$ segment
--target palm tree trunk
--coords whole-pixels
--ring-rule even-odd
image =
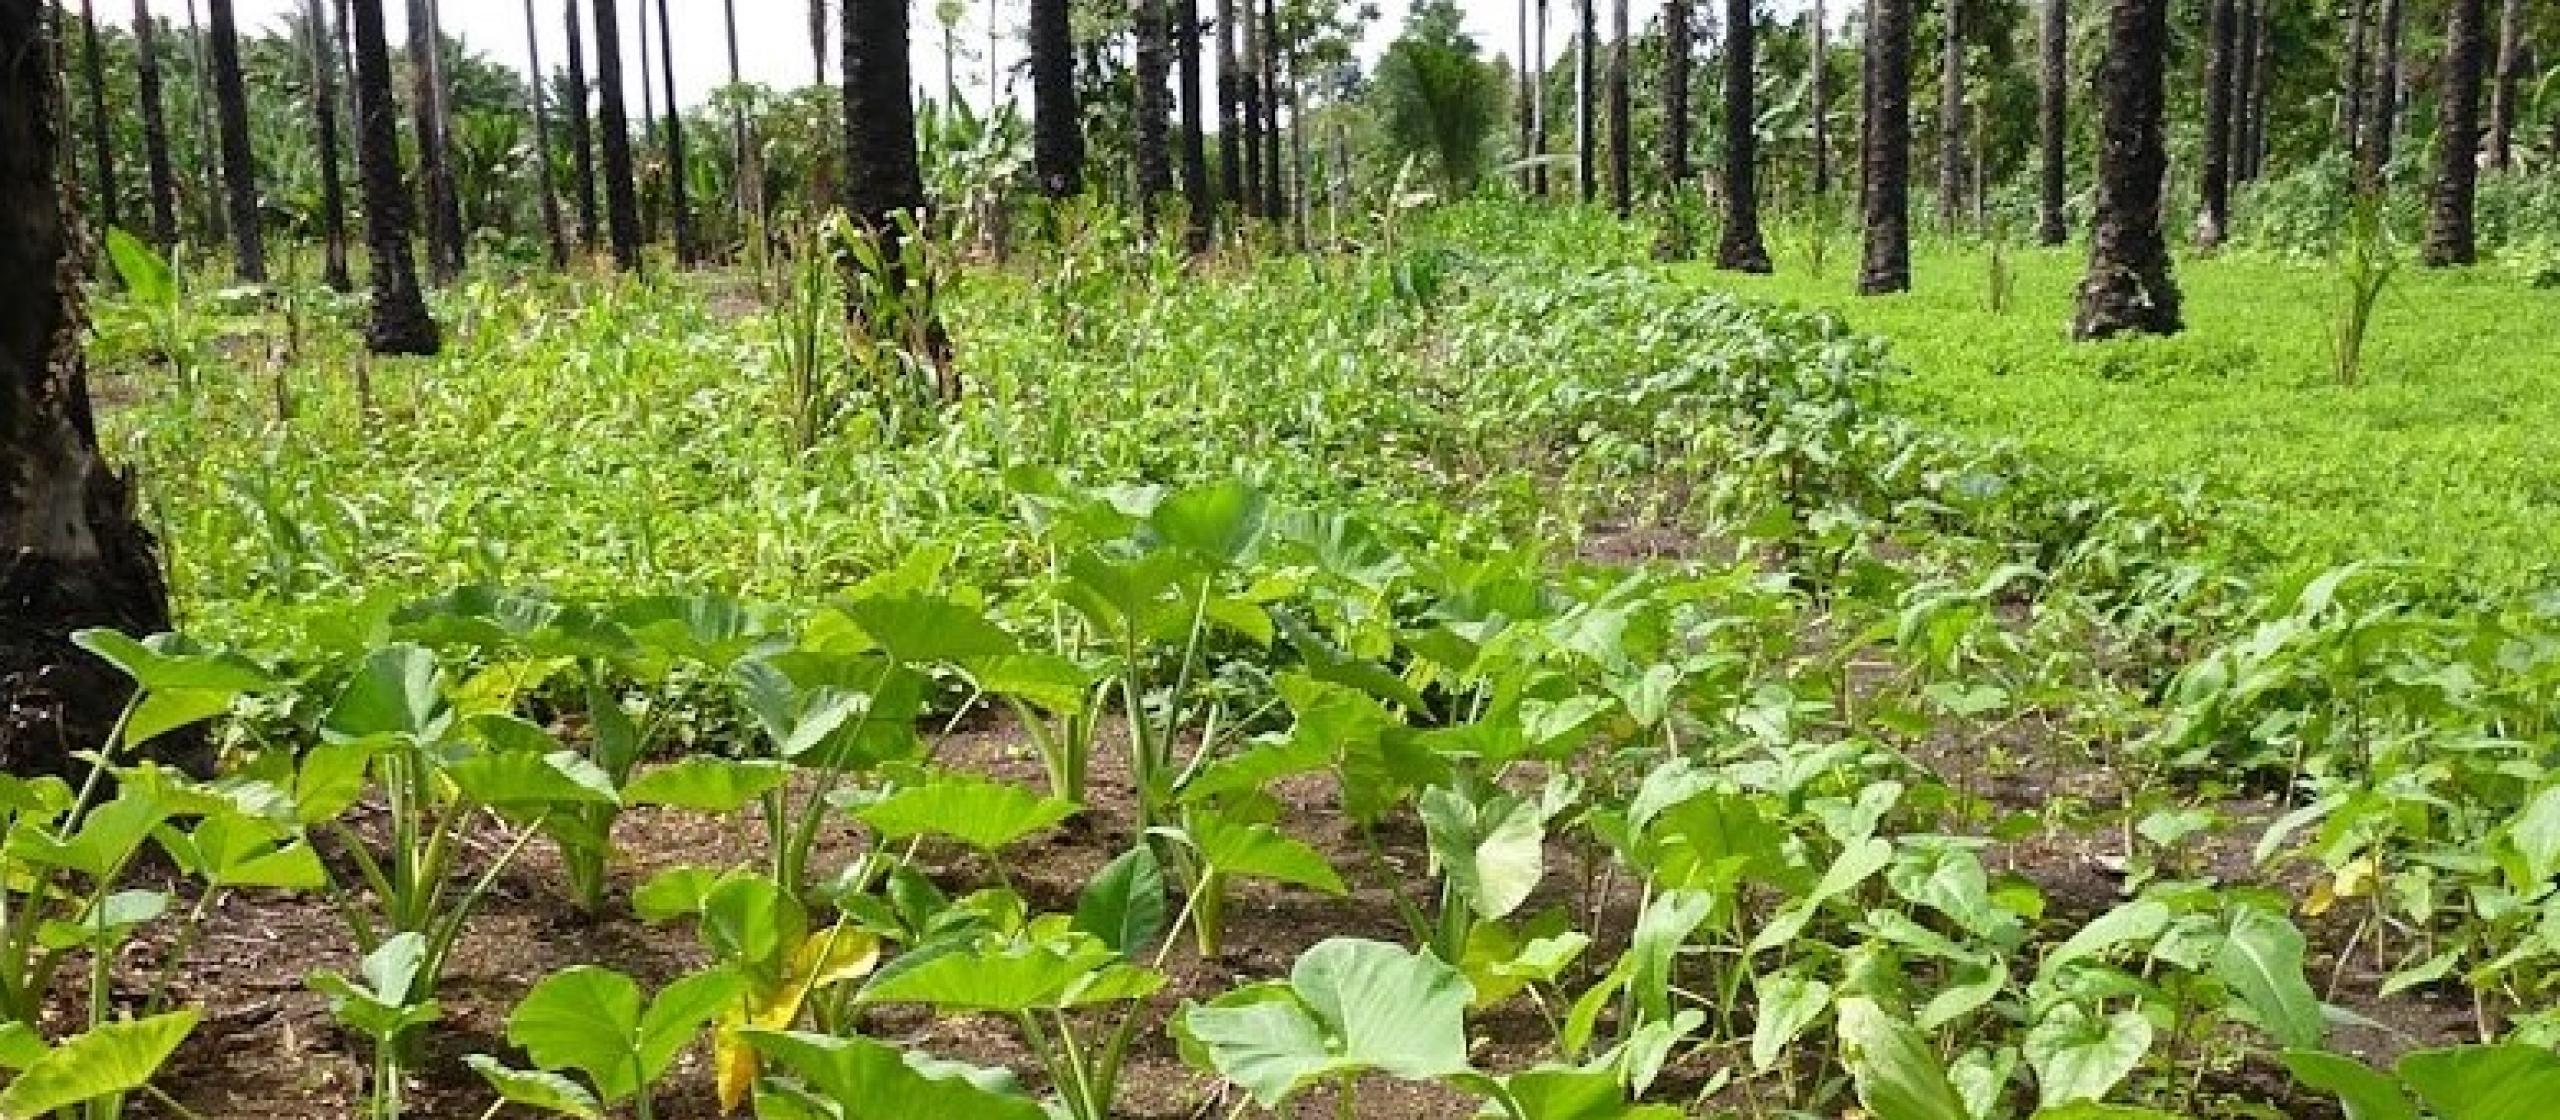
[[[1964,120],[1966,109],[1964,49],[1966,29],[1960,18],[1961,4],[1956,0],[1947,0],[1944,6],[1941,64],[1941,100],[1939,112],[1939,165],[1937,211],[1941,231],[1952,234],[1957,228],[1964,182],[1965,146]]]
[[[2347,43],[2341,55],[2341,72],[2339,78],[2339,113],[2336,128],[2339,146],[2349,152],[2352,166],[2364,167],[2363,146],[2367,84],[2371,63],[2368,29],[2368,11],[2373,0],[2347,0],[2348,10]]]
[[[2480,146],[2480,102],[2485,49],[2483,0],[2448,0],[2445,45],[2438,109],[2436,169],[2422,260],[2429,268],[2473,264],[2477,256],[2474,221],[2478,153]]]
[[[2401,113],[2400,89],[2404,9],[2403,0],[2382,0],[2371,81],[2364,99],[2364,131],[2361,138],[2359,170],[2364,183],[2379,190],[2385,183],[2394,150]]]
[[[232,0],[210,0],[211,49],[221,137],[222,165],[235,260],[235,276],[243,283],[264,283],[266,276],[258,195],[245,89],[240,68]]]
[[[732,206],[733,223],[744,232],[749,214],[761,214],[762,184],[748,178],[749,154],[748,126],[743,103],[733,100],[731,107],[732,144],[731,152]],[[744,83],[734,0],[722,0],[729,72],[729,83],[733,92]]]
[[[1689,0],[1665,0],[1663,9],[1664,39],[1662,166],[1666,182],[1676,192],[1688,185],[1693,174],[1688,153],[1691,140],[1690,72],[1694,50]]]
[[[1238,85],[1241,126],[1236,142],[1240,146],[1243,187],[1237,196],[1246,217],[1261,217],[1264,213],[1263,145],[1261,139],[1265,117],[1263,111],[1264,91],[1260,76],[1262,28],[1256,0],[1234,0],[1238,8],[1242,58],[1239,64]]]
[[[2168,40],[2168,0],[2114,0],[2109,14],[2108,41],[2098,77],[2101,130],[2090,262],[2079,289],[2073,332],[2078,339],[2105,338],[2127,333],[2174,334],[2182,328],[2179,293],[2173,278],[2161,218],[2167,159],[2165,136],[2165,75]]]
[[[2226,148],[2226,158],[2235,186],[2249,181],[2248,145],[2253,132],[2252,115],[2256,107],[2257,63],[2260,0],[2237,0],[2237,41],[2231,90],[2233,120]]]
[[[187,0],[189,59],[195,87],[194,153],[197,158],[199,175],[195,193],[201,201],[200,224],[207,244],[228,239],[228,227],[220,177],[220,164],[216,142],[214,81],[209,39],[198,19],[195,0]]]
[[[692,265],[699,256],[688,194],[689,190],[687,157],[682,128],[682,113],[677,103],[671,46],[672,41],[668,0],[657,0],[659,32],[661,78],[665,98],[667,161],[673,234],[678,259],[681,264]]]
[[[1548,0],[1534,0],[1536,23],[1533,38],[1533,56],[1536,61],[1531,97],[1532,130],[1529,150],[1535,162],[1532,171],[1533,191],[1540,199],[1550,196],[1551,180],[1545,158],[1548,153],[1550,140],[1547,113],[1549,55],[1545,37],[1549,19]]]
[[[593,252],[602,245],[604,238],[599,217],[594,165],[592,129],[588,105],[590,87],[586,75],[577,0],[566,0],[563,6],[567,36],[568,77],[573,93],[567,106],[573,196],[577,212],[580,242],[586,251]]]
[[[2525,0],[2503,0],[2494,87],[2492,92],[2488,145],[2489,165],[2502,171],[2512,167],[2513,132],[2518,119],[2519,85],[2522,77],[2526,27]]]
[[[1531,51],[1531,0],[1517,0],[1518,45],[1514,63],[1512,87],[1517,118],[1517,149],[1523,160],[1519,173],[1519,185],[1524,195],[1534,189],[1534,170],[1526,161],[1531,154],[1534,133],[1533,58]],[[1665,0],[1669,4],[1677,4],[1683,0]]]
[[[169,609],[151,538],[136,519],[126,483],[103,461],[81,357],[85,325],[77,284],[87,267],[75,247],[76,209],[56,176],[64,114],[56,43],[39,0],[0,0],[0,211],[11,223],[10,241],[0,252],[0,612],[10,623],[0,629],[0,771],[18,775],[67,774],[79,768],[72,752],[106,747],[132,690],[117,672],[72,645],[74,631],[99,625],[143,636],[168,629]]]
[[[1859,291],[1866,295],[1905,291],[1910,287],[1909,242],[1909,181],[1911,122],[1910,111],[1914,0],[1872,0],[1867,46],[1867,124],[1862,154],[1864,241]]]
[[[1181,185],[1187,208],[1187,246],[1193,253],[1206,252],[1212,241],[1215,204],[1211,193],[1205,146],[1201,30],[1198,0],[1174,0],[1173,29],[1179,84]]]
[[[1726,0],[1726,39],[1723,68],[1725,166],[1724,215],[1723,230],[1717,252],[1717,268],[1752,273],[1767,273],[1773,269],[1759,227],[1756,193],[1757,113],[1755,102],[1756,23],[1753,0]]]
[[[104,67],[92,0],[81,0],[81,18],[83,38],[84,74],[89,102],[89,129],[93,143],[94,204],[97,209],[99,237],[103,240],[103,230],[119,225],[117,188],[111,123],[108,115]]]
[[[1237,14],[1236,0],[1216,0],[1218,67],[1217,87],[1220,128],[1219,158],[1220,164],[1219,199],[1232,203],[1241,198],[1244,175],[1240,141],[1242,116],[1235,19]]]
[[[1613,210],[1622,219],[1632,216],[1632,156],[1633,138],[1629,56],[1630,44],[1628,0],[1612,0],[1612,36],[1607,75],[1607,107],[1610,142],[1609,188]]]
[[[1576,79],[1576,168],[1578,197],[1586,206],[1598,200],[1598,188],[1596,99],[1599,95],[1597,59],[1598,32],[1595,0],[1577,0]]]
[[[849,213],[877,240],[891,291],[904,291],[909,284],[930,279],[905,275],[899,215],[913,215],[921,225],[926,207],[911,90],[908,0],[844,0],[842,25],[846,178],[844,203]],[[957,389],[950,376],[951,344],[938,319],[921,326],[927,355],[941,371],[946,399]],[[866,329],[861,302],[848,300],[848,318],[857,329]]]
[[[808,31],[814,66],[814,85],[823,86],[828,85],[827,70],[830,54],[830,24],[827,0],[809,0],[808,13],[809,24]]]
[[[309,41],[313,109],[318,135],[322,193],[322,221],[325,247],[324,282],[335,292],[352,292],[346,233],[344,191],[340,173],[338,103],[332,48],[334,37],[324,0],[308,0],[306,7],[306,31]]]
[[[2068,59],[2068,0],[2044,0],[2039,45],[2039,142],[2041,161],[2038,236],[2039,244],[2057,246],[2066,243],[2070,230],[2065,210],[2067,193]]]
[[[1265,216],[1275,220],[1286,217],[1289,212],[1283,184],[1281,113],[1283,94],[1280,82],[1281,41],[1283,33],[1275,0],[1263,0],[1260,16],[1261,52],[1260,66],[1264,116],[1261,132]]]
[[[1170,63],[1165,0],[1135,0],[1133,16],[1135,25],[1134,150],[1137,202],[1142,219],[1151,229],[1162,197],[1174,188],[1168,136]]]
[[[372,294],[366,337],[369,350],[378,354],[434,354],[440,349],[440,333],[423,300],[411,247],[412,212],[411,192],[401,170],[391,67],[381,0],[354,0],[351,13],[355,43],[356,135]]]
[[[451,283],[460,273],[464,265],[457,200],[447,198],[454,185],[448,170],[447,134],[440,116],[438,85],[438,57],[441,53],[431,0],[408,0],[406,49],[410,65],[413,136],[419,158],[419,188],[424,200],[423,222],[430,278],[438,285]],[[451,206],[456,216],[449,224],[444,218]]]
[[[2254,183],[2262,176],[2268,149],[2268,129],[2275,72],[2273,10],[2278,0],[2255,0],[2253,20],[2255,26],[2252,77],[2252,83],[2245,93],[2251,107],[2246,116],[2248,130],[2244,141],[2243,178]]]
[[[149,11],[148,0],[134,0],[134,20],[144,144],[148,171],[153,242],[165,257],[174,250],[177,240],[176,189],[163,102],[162,76],[158,57],[156,23]]]
[[[529,52],[529,109],[533,119],[535,135],[534,156],[537,172],[538,203],[551,263],[555,269],[566,266],[568,249],[556,193],[548,118],[543,90],[545,72],[541,62],[538,26],[534,0],[525,0],[523,7]]]
[[[626,113],[620,59],[620,40],[616,0],[592,0],[599,96],[598,119],[604,163],[606,205],[611,245],[617,267],[625,271],[637,271],[641,266],[641,234],[628,118]]]
[[[1028,33],[1033,92],[1035,167],[1043,190],[1050,198],[1064,198],[1083,192],[1084,148],[1076,83],[1070,0],[1031,0]],[[1226,138],[1231,148],[1234,140],[1232,130]]]
[[[1312,198],[1310,193],[1309,150],[1306,113],[1307,84],[1304,72],[1305,54],[1300,43],[1293,40],[1285,61],[1289,92],[1289,137],[1291,157],[1290,195],[1295,244],[1302,251],[1309,247]]]
[[[1830,155],[1828,60],[1830,56],[1826,7],[1823,0],[1813,0],[1808,12],[1810,24],[1809,45],[1809,100],[1812,158],[1811,188],[1818,201],[1827,198],[1831,188],[1832,170]]]
[[[2235,66],[2238,18],[2233,0],[2208,0],[2207,57],[2204,76],[2200,198],[2201,205],[2194,236],[2199,248],[2209,250],[2219,246],[2228,227],[2230,198],[2230,139],[2233,117]]]

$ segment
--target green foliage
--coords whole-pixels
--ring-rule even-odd
[[[1429,160],[1443,188],[1455,196],[1470,193],[1483,173],[1493,138],[1505,120],[1505,101],[1500,75],[1491,64],[1479,58],[1477,42],[1463,31],[1461,9],[1451,0],[1434,0],[1413,7],[1403,32],[1381,57],[1371,94],[1386,135],[1402,155]]]

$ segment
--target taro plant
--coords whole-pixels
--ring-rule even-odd
[[[736,1002],[747,981],[739,972],[725,966],[677,979],[646,1000],[637,981],[610,969],[581,965],[546,976],[515,1007],[507,1019],[507,1040],[522,1048],[538,1069],[516,1071],[488,1055],[474,1054],[465,1060],[499,1092],[501,1101],[565,1116],[597,1119],[608,1107],[628,1099],[638,1120],[654,1116],[653,1090],[679,1055],[713,1019]],[[581,1073],[585,1084],[569,1078],[562,1071]]]
[[[1260,1107],[1276,1110],[1313,1085],[1333,1086],[1338,1117],[1357,1117],[1357,1082],[1365,1072],[1427,1082],[1480,1077],[1469,1063],[1464,1015],[1473,993],[1461,973],[1432,955],[1373,941],[1337,938],[1318,943],[1299,957],[1288,978],[1242,986],[1202,1004],[1186,1004],[1175,1026],[1185,1060],[1242,1088]]]
[[[129,1095],[142,1092],[178,1114],[185,1109],[152,1084],[152,1080],[197,1024],[201,1014],[192,1008],[135,1019],[106,1022],[59,1042],[49,1043],[32,1027],[21,1021],[0,1022],[0,1067],[13,1073],[8,1085],[0,1090],[0,1117],[76,1116],[81,1120],[116,1120]]]
[[[370,1042],[374,1052],[368,1112],[377,1120],[396,1120],[403,1112],[404,1053],[415,1049],[415,1029],[442,1018],[440,1005],[429,993],[433,983],[423,972],[428,956],[428,939],[415,932],[404,932],[385,939],[362,959],[358,981],[328,969],[311,974],[308,984],[327,997],[332,1017]]]

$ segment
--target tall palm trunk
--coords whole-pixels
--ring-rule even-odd
[[[2098,76],[2101,128],[2090,261],[2080,286],[2073,330],[2075,339],[2096,339],[2129,333],[2174,334],[2182,328],[2181,309],[2160,216],[2167,160],[2165,136],[2165,90],[2169,0],[2114,0],[2108,16],[2108,40]]]
[[[74,647],[70,634],[97,625],[145,635],[168,629],[170,613],[151,538],[136,518],[126,483],[103,461],[81,357],[85,325],[77,286],[86,266],[75,249],[76,212],[56,175],[64,121],[56,39],[47,29],[42,0],[0,0],[0,209],[12,231],[0,245],[0,559],[0,714],[0,772],[66,774],[77,768],[73,752],[106,748],[132,690],[116,671]]]
[[[173,251],[177,241],[176,187],[163,102],[162,78],[158,55],[156,22],[149,12],[148,0],[134,0],[134,20],[144,144],[148,171],[153,240],[164,256]]]
[[[746,118],[743,103],[733,100],[731,106],[731,164],[733,219],[741,230],[745,229],[747,215],[761,212],[761,207],[750,203],[750,198],[760,198],[763,186],[748,179],[749,147]],[[736,17],[735,0],[722,0],[730,85],[733,91],[743,83],[742,66]]]
[[[1961,0],[1944,0],[1940,87],[1937,215],[1942,232],[1951,233],[1957,228],[1964,191],[1966,94],[1965,89],[1965,27],[1961,19]]]
[[[1757,112],[1755,101],[1756,23],[1753,0],[1725,0],[1726,40],[1723,67],[1723,92],[1725,164],[1725,200],[1723,230],[1717,252],[1718,268],[1751,273],[1767,273],[1773,269],[1759,227],[1756,192]]]
[[[1531,93],[1532,130],[1529,149],[1535,161],[1532,171],[1533,189],[1537,197],[1544,198],[1550,194],[1551,180],[1545,158],[1548,154],[1550,137],[1547,113],[1549,55],[1547,50],[1546,35],[1549,19],[1548,0],[1534,0],[1536,24],[1533,37],[1533,56],[1536,61],[1534,82]]]
[[[196,0],[187,0],[189,61],[194,80],[194,153],[198,162],[198,180],[194,187],[200,208],[200,223],[206,243],[224,241],[228,236],[224,194],[221,189],[221,164],[216,143],[215,110],[215,89],[209,39],[197,17]]]
[[[2219,246],[2228,227],[2230,199],[2230,138],[2233,116],[2233,89],[2238,19],[2234,0],[2208,0],[2207,57],[2204,77],[2200,201],[2195,237],[2198,247],[2209,250]]]
[[[676,252],[680,263],[691,265],[698,259],[699,249],[696,240],[689,198],[687,156],[682,127],[682,112],[677,105],[668,0],[657,0],[661,75],[666,108],[665,114],[669,195]]]
[[[1133,16],[1135,41],[1133,153],[1137,202],[1142,217],[1151,227],[1162,197],[1173,189],[1168,136],[1170,63],[1165,0],[1135,0]]]
[[[1812,158],[1811,187],[1817,199],[1825,199],[1830,192],[1832,175],[1829,130],[1830,121],[1828,67],[1830,55],[1826,7],[1822,0],[1813,0],[1807,16],[1810,23],[1809,46],[1809,105]]]
[[[1513,91],[1517,121],[1517,148],[1523,159],[1519,174],[1519,185],[1524,195],[1534,189],[1534,168],[1527,160],[1533,151],[1534,123],[1534,57],[1531,53],[1531,0],[1517,0],[1518,43],[1513,70]],[[1683,0],[1666,0],[1667,3],[1679,3]]]
[[[828,84],[828,64],[831,53],[830,46],[830,21],[827,0],[808,0],[808,31],[814,66],[814,85],[823,86]]]
[[[440,333],[423,300],[411,247],[412,196],[401,170],[391,67],[381,0],[354,0],[351,12],[355,43],[356,131],[360,185],[362,189],[372,298],[366,335],[368,348],[376,354],[435,354],[440,348]]]
[[[568,247],[556,194],[548,116],[543,89],[545,71],[541,63],[538,26],[534,0],[525,0],[523,7],[529,52],[528,107],[533,119],[535,136],[534,157],[537,173],[538,204],[551,263],[554,268],[565,267],[568,257]]]
[[[1085,152],[1076,84],[1070,0],[1031,0],[1028,33],[1033,92],[1035,169],[1044,192],[1054,199],[1082,193]],[[1231,131],[1226,138],[1231,147],[1234,139]]]
[[[306,0],[306,20],[312,87],[311,97],[318,137],[322,195],[322,220],[324,239],[324,282],[334,291],[352,291],[345,223],[344,189],[340,172],[338,105],[335,62],[332,56],[333,33],[324,0]]]
[[[413,135],[419,157],[419,184],[424,202],[424,228],[430,277],[439,285],[450,283],[460,274],[465,262],[458,202],[453,196],[455,182],[450,172],[449,134],[443,114],[444,99],[440,88],[441,50],[433,0],[409,0],[407,52],[410,64]]]
[[[2483,0],[2448,0],[2444,60],[2440,73],[2436,165],[2423,257],[2429,268],[2472,264],[2476,258],[2474,215],[2480,132],[2481,91],[2485,49]]]
[[[1235,0],[1239,11],[1240,37],[1243,56],[1239,65],[1238,85],[1241,126],[1237,141],[1242,150],[1240,162],[1244,183],[1238,197],[1244,214],[1250,218],[1264,215],[1264,190],[1262,133],[1265,120],[1263,111],[1264,91],[1260,73],[1261,43],[1264,30],[1260,21],[1257,0]]]
[[[1664,39],[1662,166],[1666,182],[1676,191],[1688,185],[1693,173],[1688,152],[1691,140],[1690,75],[1694,46],[1691,40],[1692,23],[1689,0],[1665,0],[1663,9]]]
[[[2519,85],[2522,77],[2526,27],[2526,0],[2504,0],[2502,6],[2488,138],[2488,155],[2490,166],[2504,171],[2512,166],[2513,133],[2518,117]]]
[[[1597,62],[1598,32],[1595,0],[1577,0],[1576,65],[1576,168],[1578,197],[1586,206],[1598,200],[1598,188],[1596,99],[1599,95]]]
[[[1264,214],[1274,220],[1286,217],[1289,211],[1283,184],[1282,137],[1280,119],[1283,95],[1280,83],[1281,44],[1284,33],[1279,21],[1276,0],[1263,0],[1259,20],[1261,56],[1259,61],[1263,99],[1264,120],[1261,126]]]
[[[1240,199],[1244,181],[1243,154],[1240,149],[1242,114],[1241,104],[1242,86],[1236,71],[1238,64],[1236,26],[1237,0],[1216,0],[1218,66],[1217,89],[1220,132],[1219,154],[1220,166],[1219,198],[1227,203]]]
[[[2365,97],[2364,130],[2360,143],[2361,159],[2359,168],[2363,181],[2377,189],[2384,184],[2393,155],[2402,113],[2402,48],[2405,0],[2382,0],[2371,80]]]
[[[634,168],[620,60],[620,38],[616,0],[592,0],[599,93],[598,119],[604,162],[606,205],[611,245],[617,268],[634,272],[641,267],[639,206],[633,176]]]
[[[2234,72],[2230,93],[2233,119],[2226,145],[2226,157],[2234,186],[2249,181],[2248,145],[2253,134],[2252,115],[2255,111],[2260,23],[2260,0],[2237,0],[2237,40],[2233,62]]]
[[[1866,126],[1862,154],[1864,241],[1859,291],[1867,295],[1906,291],[1910,286],[1909,237],[1910,111],[1914,0],[1870,0],[1872,17],[1867,34]]]
[[[81,19],[83,39],[84,74],[89,103],[89,129],[93,143],[94,204],[101,238],[104,230],[119,225],[113,137],[107,106],[105,73],[92,0],[81,0]]]
[[[576,206],[580,244],[591,253],[603,244],[604,236],[599,218],[593,151],[593,138],[588,103],[590,87],[586,74],[577,0],[566,0],[563,6],[567,36],[567,66],[572,95],[569,100],[567,121],[571,154],[572,194]]]
[[[2274,8],[2278,0],[2254,0],[2254,44],[2251,83],[2245,93],[2250,109],[2246,115],[2247,131],[2243,143],[2242,178],[2253,183],[2262,176],[2268,146],[2267,137],[2275,72]]]
[[[210,0],[211,48],[221,140],[222,165],[237,278],[244,283],[264,283],[266,275],[258,193],[245,90],[239,62],[238,42],[233,14],[233,0]]]
[[[2348,0],[2346,44],[2342,53],[2336,131],[2339,145],[2350,153],[2352,164],[2361,169],[2364,165],[2363,144],[2367,103],[2367,85],[2372,56],[2369,39],[2369,14],[2373,0]]]
[[[2065,211],[2067,191],[2068,63],[2068,0],[2044,0],[2039,45],[2039,143],[2041,162],[2038,232],[2039,244],[2057,246],[2066,243],[2070,231]]]
[[[1632,156],[1633,138],[1629,56],[1630,44],[1628,0],[1612,0],[1612,36],[1607,75],[1607,110],[1610,145],[1609,186],[1613,210],[1622,220],[1632,215]]]
[[[926,205],[911,92],[908,0],[844,0],[842,24],[846,179],[844,206],[879,242],[880,256],[891,274],[885,278],[892,291],[905,291],[911,283],[930,279],[906,276],[898,218],[902,214],[924,215]],[[943,372],[943,393],[948,398],[956,389],[950,377],[950,342],[937,319],[921,326],[929,357]],[[848,301],[848,316],[857,328],[865,327],[860,301]]]
[[[640,139],[635,166],[635,188],[640,207],[641,236],[644,243],[655,243],[659,234],[659,214],[652,196],[647,187],[650,175],[650,149],[657,147],[660,141],[656,103],[657,80],[652,62],[650,0],[635,0],[638,10],[636,51],[641,99]]]
[[[1178,75],[1180,114],[1179,155],[1182,163],[1180,181],[1187,208],[1187,246],[1194,253],[1207,251],[1212,239],[1215,204],[1211,193],[1205,146],[1201,30],[1198,0],[1174,0],[1172,19]]]

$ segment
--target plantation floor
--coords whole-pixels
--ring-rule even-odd
[[[1838,310],[1854,327],[1882,335],[1911,374],[1898,393],[1900,406],[1978,439],[2018,441],[2036,454],[2166,486],[2196,479],[2249,538],[2225,543],[2244,557],[2315,566],[2400,558],[2465,583],[2510,587],[2560,557],[2560,289],[2534,289],[2501,265],[2446,273],[2409,267],[2396,274],[2376,313],[2360,385],[2336,383],[2330,338],[2342,290],[2331,266],[2236,254],[2176,262],[2188,330],[2175,338],[2078,345],[2065,337],[2084,249],[2011,249],[2007,309],[1991,311],[1992,255],[1982,247],[1919,245],[1912,293],[1866,300],[1853,295],[1854,262],[1835,259],[1821,276],[1810,276],[1800,254],[1782,243],[1777,275],[1759,278],[1692,267],[1696,283],[1790,303]]]

